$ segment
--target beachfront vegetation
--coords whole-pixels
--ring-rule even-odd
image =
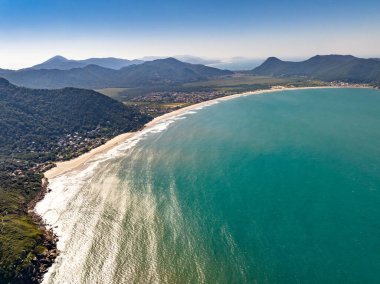
[[[53,166],[53,161],[69,159],[84,153],[103,143],[108,139],[121,133],[139,129],[151,118],[132,107],[128,107],[119,102],[93,91],[70,88],[58,90],[33,90],[14,86],[4,79],[0,79],[0,233],[0,283],[8,283],[39,282],[36,274],[45,270],[51,260],[46,252],[52,244],[36,216],[28,214],[28,210],[33,208],[33,202],[41,191],[42,172]]]
[[[120,101],[127,105],[136,107],[143,113],[153,116],[157,116],[192,104],[214,99],[233,94],[268,89],[274,86],[291,86],[295,87],[308,86],[325,86],[330,84],[325,82],[314,80],[307,80],[303,78],[277,78],[261,76],[256,76],[245,73],[238,73],[230,76],[214,77],[207,80],[167,86],[145,87],[147,86],[132,88],[109,88],[98,90],[97,91]]]

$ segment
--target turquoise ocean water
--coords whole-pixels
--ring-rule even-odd
[[[92,176],[81,183],[79,192],[66,200],[66,208],[54,221],[70,233],[62,257],[46,281],[54,283],[106,283],[268,283],[380,283],[380,91],[368,89],[319,89],[286,91],[243,97],[219,103],[186,115],[160,132],[150,134],[120,155],[99,165]],[[67,276],[70,269],[79,271],[71,276]]]

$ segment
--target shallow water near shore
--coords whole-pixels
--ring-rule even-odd
[[[58,247],[63,251],[44,279],[45,283],[331,283],[380,283],[380,91],[369,89],[316,89],[285,91],[238,98],[195,110],[165,122],[105,154],[99,156],[84,169],[67,173],[51,180],[52,191],[35,208],[55,229],[60,238]]]

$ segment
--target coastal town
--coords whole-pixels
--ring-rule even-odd
[[[265,85],[253,88],[254,87],[241,89],[237,88],[229,89],[216,89],[210,88],[209,90],[189,91],[188,92],[182,91],[156,91],[148,92],[144,94],[124,99],[119,99],[127,105],[132,106],[139,110],[141,112],[149,115],[153,117],[156,117],[164,114],[190,105],[240,93],[247,93],[259,90],[272,89],[278,90],[301,87],[325,87],[358,88],[380,88],[380,86],[376,86],[368,84],[349,83],[340,81],[324,82],[319,81],[315,82],[302,81],[297,84],[291,83],[283,85]]]
[[[101,128],[97,128],[86,132],[75,132],[64,135],[52,143],[40,143],[32,141],[22,149],[14,149],[14,158],[4,160],[0,160],[0,169],[7,172],[12,176],[24,177],[27,172],[32,173],[42,173],[54,166],[54,160],[63,161],[71,159],[81,155],[103,144],[110,139],[113,135],[102,133]],[[153,118],[187,106],[235,94],[231,91],[213,91],[183,92],[152,92],[145,95],[134,97],[128,100],[127,104],[134,107],[140,112],[148,114]],[[329,82],[324,86],[333,87],[362,88],[370,88],[368,87],[380,88],[380,86],[371,86],[368,84],[355,84],[344,82]],[[269,87],[275,90],[299,87],[292,85],[278,85]],[[26,155],[17,155],[17,153],[24,153],[26,151],[30,154]],[[40,153],[50,153],[47,157]],[[37,155],[37,159],[32,157]]]

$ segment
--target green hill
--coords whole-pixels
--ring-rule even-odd
[[[35,259],[41,259],[41,254],[49,248],[43,229],[38,226],[27,213],[28,203],[34,199],[41,190],[41,183],[42,173],[50,163],[59,159],[69,159],[103,143],[109,138],[121,133],[141,128],[151,118],[110,98],[91,90],[68,88],[56,90],[44,90],[30,89],[14,86],[4,79],[0,79],[0,254],[0,283],[39,283],[30,279],[37,276],[41,264]]]
[[[35,90],[17,87],[2,78],[0,81],[0,153],[4,153],[8,154],[15,151],[22,151],[22,147],[29,143],[42,143],[48,136],[50,140],[59,138],[63,135],[76,132],[87,132],[97,129],[105,129],[112,134],[116,134],[136,129],[142,126],[148,119],[133,109],[125,106],[121,103],[94,91],[81,89],[69,88],[54,90]]]
[[[326,81],[340,81],[356,83],[361,83],[380,84],[380,61],[376,59],[365,59],[359,58],[349,55],[327,55],[323,56],[317,55],[307,60],[300,62],[283,61],[277,58],[273,57],[268,58],[263,64],[251,71],[251,74],[263,76],[286,77],[304,77],[310,79],[316,79]]]

